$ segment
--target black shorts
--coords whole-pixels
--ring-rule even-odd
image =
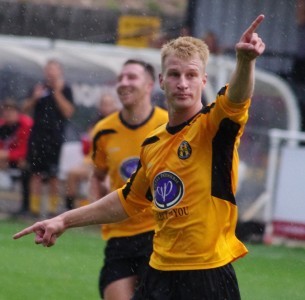
[[[56,177],[58,173],[59,169],[59,163],[61,147],[62,144],[58,142],[53,142],[53,143],[48,140],[44,139],[40,141],[35,141],[31,142],[29,149],[28,157],[27,161],[28,161],[30,171],[33,173],[40,173],[43,175],[51,177]]]
[[[150,231],[145,233],[129,237],[113,238],[108,241],[105,250],[105,255],[103,268],[101,270],[99,280],[99,289],[101,297],[103,297],[103,292],[106,286],[117,280],[135,275],[141,278],[148,268],[148,264],[152,251],[152,243],[154,232]]]
[[[136,291],[135,295],[131,300],[184,300],[188,299],[195,300],[240,300],[240,296],[238,284],[233,266],[230,264],[218,268],[203,270],[177,271],[162,271],[156,270],[150,267],[146,273],[145,277]]]

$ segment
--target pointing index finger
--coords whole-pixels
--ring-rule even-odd
[[[26,235],[30,234],[34,232],[33,226],[29,226],[31,227],[28,227],[17,233],[13,236],[13,239],[18,239]]]
[[[262,22],[264,20],[265,16],[262,14],[260,15],[256,18],[245,32],[246,35],[252,35],[256,30]]]

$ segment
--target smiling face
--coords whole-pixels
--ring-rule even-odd
[[[118,95],[122,104],[125,108],[129,108],[135,106],[145,98],[150,97],[152,90],[154,84],[152,79],[149,75],[145,70],[145,69],[142,65],[134,63],[125,64],[122,69],[118,77],[116,87]]]
[[[164,90],[166,98],[168,102],[169,110],[173,112],[185,112],[190,111],[190,114],[198,112],[202,106],[201,101],[201,97],[202,91],[206,83],[207,77],[203,63],[198,54],[195,54],[188,58],[183,58],[179,57],[174,54],[169,54],[164,60],[162,73],[159,77],[161,88]]]

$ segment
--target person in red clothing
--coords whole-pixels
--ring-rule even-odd
[[[12,99],[5,99],[0,105],[1,106],[0,129],[0,169],[5,170],[11,170],[12,175],[17,174],[21,178],[22,186],[22,206],[20,212],[24,213],[28,211],[29,199],[29,181],[30,175],[28,170],[27,170],[25,161],[27,153],[29,136],[33,123],[32,118],[20,112],[18,104]]]

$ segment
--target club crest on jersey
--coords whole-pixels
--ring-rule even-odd
[[[138,167],[139,158],[137,157],[131,157],[126,159],[122,162],[122,163],[120,167],[120,174],[123,180],[125,181],[130,178],[130,177],[135,170],[136,172],[137,165]]]
[[[179,147],[178,148],[178,157],[183,160],[184,160],[190,157],[192,152],[192,148],[191,147],[187,141],[182,141]]]
[[[161,209],[168,209],[174,206],[179,203],[182,198],[184,194],[184,186],[182,180],[175,174],[166,170],[165,172],[159,173],[154,179],[154,201],[156,206]]]

